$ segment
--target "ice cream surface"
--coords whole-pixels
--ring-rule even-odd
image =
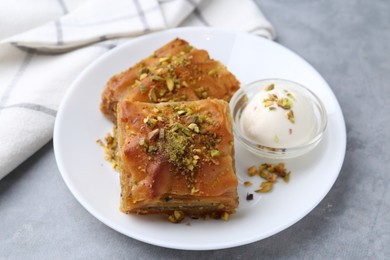
[[[302,90],[288,83],[275,83],[264,87],[255,94],[249,101],[246,107],[243,109],[241,117],[241,129],[248,139],[262,146],[277,148],[289,148],[305,144],[312,138],[316,131],[317,125],[316,116],[314,110],[314,105],[309,96]]]

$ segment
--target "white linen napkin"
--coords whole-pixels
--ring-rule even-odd
[[[233,0],[86,0],[42,0],[38,3],[26,0],[4,2],[0,11],[0,179],[1,179],[50,140],[52,136],[56,113],[62,98],[68,87],[78,74],[96,58],[132,37],[179,26],[205,26],[222,27],[249,32],[271,39],[275,38],[275,32],[255,3],[250,0],[239,1]]]

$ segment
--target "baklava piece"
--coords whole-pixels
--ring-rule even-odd
[[[233,213],[238,204],[237,186],[238,182],[235,174],[232,123],[228,103],[222,100],[212,99],[207,99],[198,101],[161,103],[157,104],[133,101],[121,101],[118,105],[118,139],[120,163],[121,199],[120,209],[125,213],[150,214],[167,214],[172,222],[179,222],[184,216],[197,217],[205,217],[209,216],[226,219],[229,214]]]
[[[231,72],[220,62],[210,58],[207,51],[197,49],[189,45],[189,43],[181,39],[177,38],[154,52],[154,54],[125,71],[112,77],[106,85],[102,95],[101,110],[105,116],[114,122],[116,121],[116,110],[118,101],[125,99],[133,101],[138,101],[155,103],[171,101],[188,101],[204,99],[209,97],[229,101],[233,94],[239,87],[239,82]]]

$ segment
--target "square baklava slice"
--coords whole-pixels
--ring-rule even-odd
[[[179,222],[184,216],[197,217],[205,217],[209,216],[226,218],[229,214],[233,213],[238,204],[237,186],[238,182],[235,172],[234,157],[234,147],[231,118],[228,103],[222,100],[214,99],[206,99],[197,101],[160,103],[156,104],[134,101],[122,101],[118,103],[117,134],[119,148],[120,166],[121,197],[120,210],[126,213],[149,214],[167,214],[172,222]]]
[[[206,50],[198,49],[192,46],[186,41],[182,39],[176,38],[155,51],[153,54],[147,57],[128,69],[118,74],[111,77],[107,83],[102,94],[102,99],[100,107],[104,115],[114,122],[116,121],[116,110],[118,101],[125,99],[128,100],[155,103],[177,101],[187,101],[211,98],[223,99],[229,101],[232,96],[239,87],[239,82],[233,74],[220,62],[211,58]]]

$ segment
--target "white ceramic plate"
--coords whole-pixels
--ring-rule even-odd
[[[182,28],[152,34],[133,40],[114,49],[93,63],[79,75],[68,91],[58,112],[54,133],[54,146],[57,163],[64,180],[75,197],[91,214],[110,227],[130,237],[152,244],[170,248],[196,250],[219,249],[242,245],[263,239],[281,231],[294,224],[310,212],[326,195],[336,180],[344,159],[346,144],[345,124],[340,107],[333,93],[322,77],[304,60],[292,52],[276,43],[256,36],[219,29],[203,28]],[[246,201],[246,194],[253,192],[260,180],[255,178],[250,179],[255,185],[251,187],[243,187],[242,182],[250,178],[246,174],[246,169],[253,164],[259,165],[263,162],[255,158],[236,143],[236,162],[237,172],[240,182],[239,188],[240,204],[236,214],[232,215],[230,220],[226,222],[219,220],[185,220],[179,224],[172,224],[162,217],[125,215],[119,211],[119,176],[104,159],[104,152],[95,140],[104,137],[112,128],[112,124],[99,112],[100,95],[108,79],[113,75],[126,69],[150,54],[156,49],[175,38],[180,36],[196,47],[206,49],[212,57],[224,63],[237,77],[244,84],[263,78],[283,78],[298,82],[306,86],[318,95],[326,105],[329,119],[328,127],[323,140],[318,147],[308,154],[302,157],[286,161],[286,167],[292,171],[290,183],[278,182],[271,193],[255,194],[252,201]]]

